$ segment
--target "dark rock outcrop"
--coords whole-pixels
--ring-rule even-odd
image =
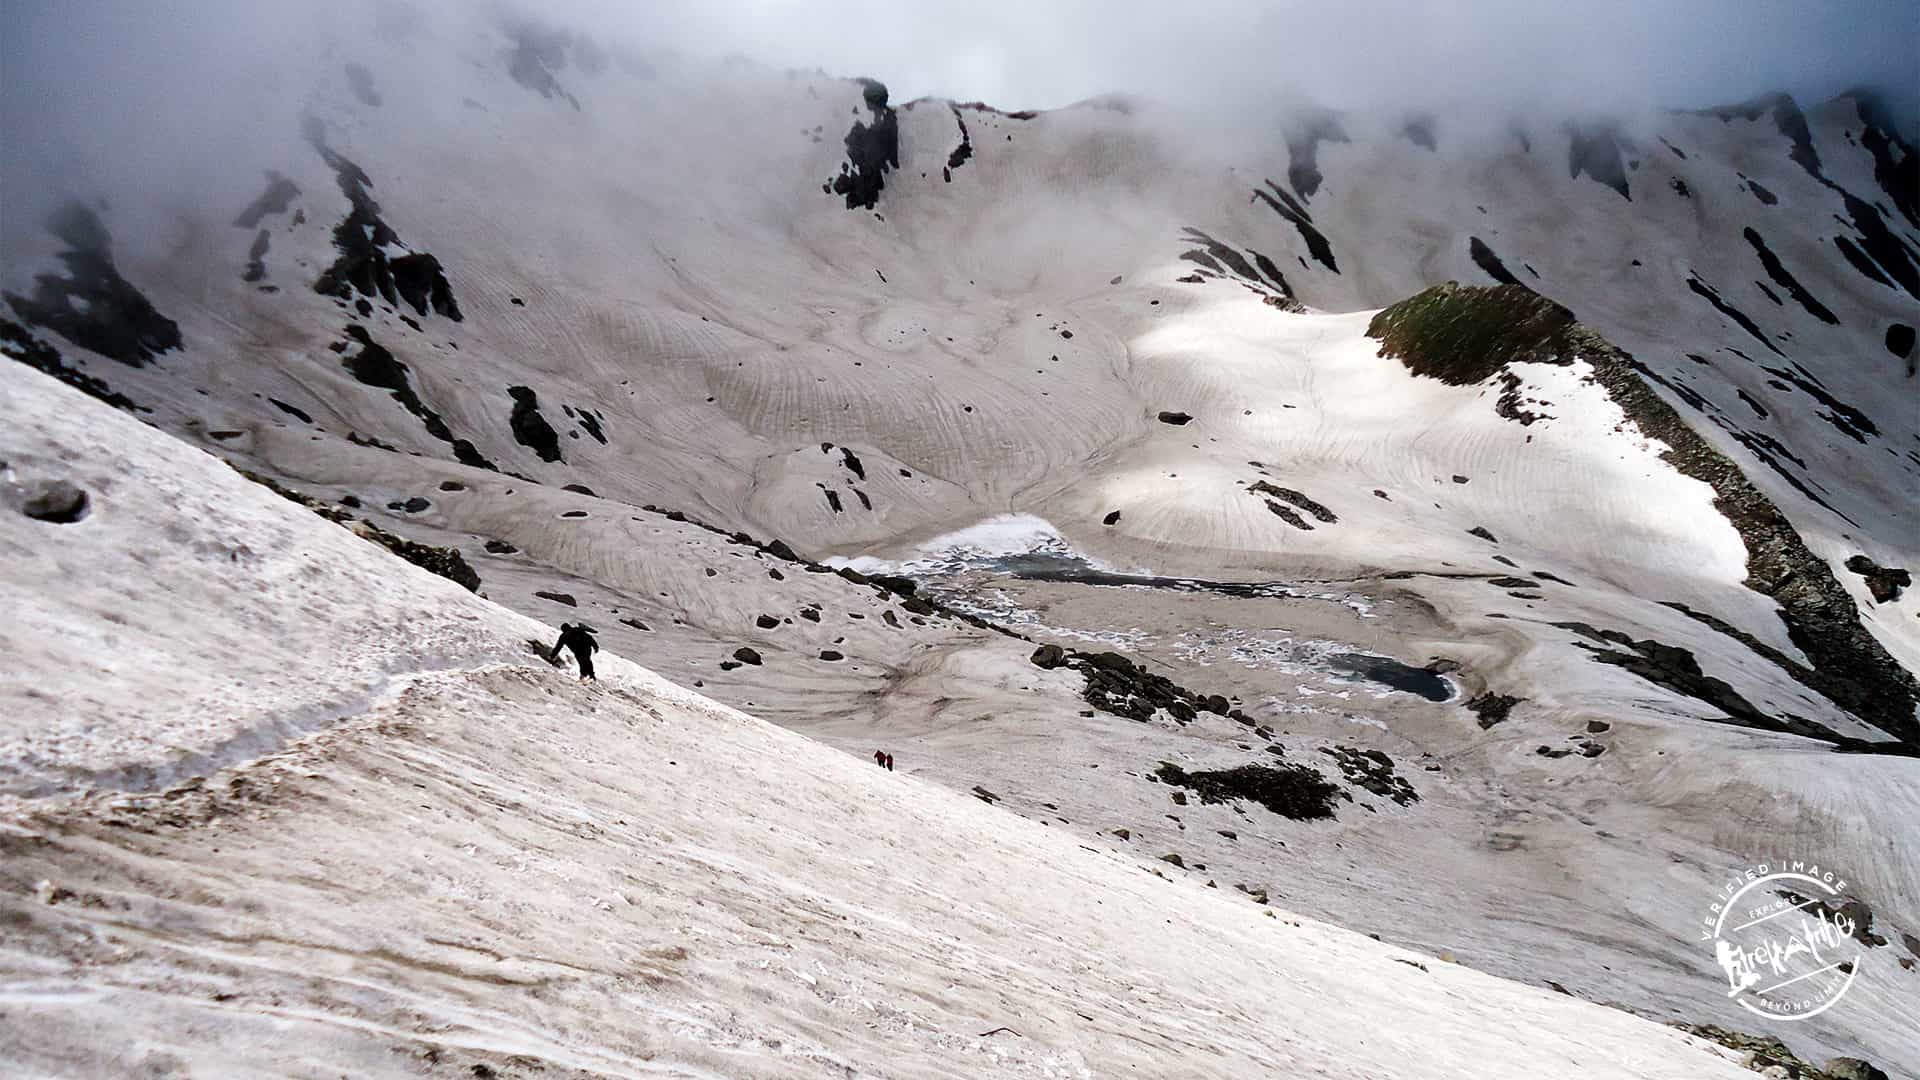
[[[373,183],[364,170],[326,144],[324,127],[317,118],[309,116],[303,125],[308,142],[335,173],[338,186],[351,205],[348,214],[332,232],[338,258],[315,280],[315,292],[350,300],[358,296],[381,299],[392,305],[408,303],[423,317],[431,311],[457,322],[463,317],[440,262],[428,253],[411,253],[390,258],[388,250],[405,248],[397,233],[380,217],[380,207],[369,194]]]
[[[435,438],[450,444],[457,460],[466,465],[496,471],[496,466],[481,455],[469,441],[455,437],[442,417],[423,400],[411,385],[408,368],[388,349],[374,341],[364,328],[352,323],[346,329],[347,335],[361,346],[353,356],[342,355],[342,362],[347,371],[364,384],[389,391],[394,399],[420,420],[428,433]]]
[[[1876,603],[1886,603],[1897,601],[1904,589],[1912,584],[1911,572],[1903,568],[1882,567],[1864,555],[1856,555],[1847,559],[1844,565],[1846,569],[1862,577]]]
[[[381,107],[382,99],[375,87],[371,71],[364,66],[356,63],[349,63],[344,66],[344,71],[350,90],[361,103],[370,107]]]
[[[233,223],[236,227],[250,229],[257,228],[264,217],[285,212],[300,193],[299,186],[276,171],[267,171],[267,187],[236,218]]]
[[[1769,277],[1818,320],[1836,326],[1840,322],[1833,313],[1809,293],[1791,274],[1767,245],[1759,232],[1751,227],[1747,227],[1742,234],[1754,249]]]
[[[1514,706],[1523,703],[1525,699],[1514,696],[1489,692],[1484,692],[1465,702],[1465,707],[1476,715],[1479,728],[1486,730],[1502,722],[1508,718]]]
[[[1307,766],[1284,762],[1272,765],[1246,765],[1224,770],[1187,771],[1171,763],[1162,762],[1154,775],[1163,783],[1186,788],[1196,793],[1204,804],[1233,804],[1242,799],[1253,802],[1280,816],[1295,820],[1321,820],[1333,818],[1335,801],[1345,795],[1338,786],[1319,772]]]
[[[1478,237],[1470,237],[1469,252],[1474,263],[1500,283],[1509,285],[1520,286],[1521,282],[1508,270],[1500,259],[1487,244]]]
[[[510,426],[517,442],[533,450],[543,461],[560,462],[564,460],[559,445],[558,435],[540,412],[536,392],[527,386],[508,387],[508,392],[515,403],[510,418]]]
[[[1253,198],[1265,203],[1275,212],[1294,226],[1308,247],[1310,256],[1335,273],[1340,273],[1329,240],[1313,225],[1312,218],[1303,205],[1269,179],[1265,183],[1265,189],[1254,189]]]
[[[1630,201],[1629,184],[1617,132],[1609,126],[1574,127],[1570,132],[1569,165],[1569,178],[1577,178],[1584,174],[1599,183],[1611,188]]]
[[[1324,179],[1317,160],[1318,147],[1321,142],[1345,143],[1349,140],[1335,113],[1328,111],[1317,111],[1305,115],[1289,129],[1285,137],[1289,155],[1288,182],[1302,201],[1310,201]]]
[[[161,314],[145,296],[119,273],[112,255],[110,234],[93,209],[76,201],[55,212],[47,221],[47,228],[68,246],[56,256],[66,267],[66,275],[36,274],[30,297],[7,292],[3,297],[21,322],[54,332],[68,341],[137,369],[159,355],[183,346],[178,324]]]
[[[872,209],[885,185],[884,173],[898,167],[898,127],[895,112],[888,104],[888,92],[884,84],[872,79],[860,79],[864,102],[870,113],[871,123],[856,120],[843,139],[848,153],[839,174],[827,183],[831,192],[843,196],[847,209]]]
[[[343,526],[361,538],[385,548],[391,553],[428,571],[452,581],[473,592],[478,592],[482,580],[457,549],[424,544],[395,535],[370,522],[357,519],[349,512],[288,488],[264,476],[237,468],[239,474],[312,511],[320,516]],[[347,505],[358,505],[357,499]]]

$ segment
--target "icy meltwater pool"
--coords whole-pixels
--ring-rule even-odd
[[[1167,576],[1115,568],[1081,554],[1045,519],[1023,513],[997,516],[920,544],[909,558],[893,562],[869,556],[827,560],[830,565],[843,566],[863,573],[901,575],[913,578],[936,592],[964,595],[978,583],[960,580],[984,575],[1093,586],[1220,594],[1227,597],[1317,599],[1343,603],[1366,617],[1366,602],[1357,596],[1308,590],[1283,582],[1238,582]],[[1334,651],[1319,658],[1320,663],[1341,674],[1439,703],[1452,699],[1455,687],[1439,674],[1388,657],[1356,651]],[[987,617],[1004,617],[1004,613],[982,611]],[[1068,636],[1089,636],[1081,631],[1068,631]]]

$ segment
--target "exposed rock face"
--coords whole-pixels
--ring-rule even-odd
[[[1570,131],[1569,176],[1575,179],[1584,174],[1599,183],[1611,188],[1630,201],[1629,184],[1617,134],[1611,127],[1576,127]]]
[[[944,181],[950,183],[952,179],[952,171],[961,167],[973,156],[974,151],[969,132],[959,106],[952,106],[952,111],[957,124],[960,141],[950,153],[943,174]]]
[[[5,293],[5,300],[22,322],[54,332],[72,343],[136,368],[145,365],[158,355],[183,346],[178,324],[161,314],[137,288],[121,276],[113,260],[110,235],[93,209],[74,201],[48,218],[47,228],[68,246],[57,255],[68,271],[65,276],[36,274],[31,296]]]
[[[354,95],[361,103],[370,107],[380,107],[383,100],[376,89],[371,71],[364,66],[356,63],[345,64],[344,71],[349,87]]]
[[[1500,283],[1509,285],[1520,286],[1521,282],[1509,271],[1501,260],[1487,244],[1478,237],[1470,237],[1469,251],[1474,263]]]
[[[1484,692],[1465,702],[1465,707],[1476,715],[1479,727],[1485,730],[1505,721],[1509,716],[1514,706],[1523,703],[1524,699],[1515,696]]]
[[[1848,570],[1864,578],[1875,603],[1888,603],[1898,600],[1903,590],[1912,584],[1910,572],[1903,568],[1882,567],[1863,555],[1855,555],[1846,560],[1845,565]]]
[[[1313,223],[1312,217],[1305,207],[1271,180],[1266,180],[1264,189],[1254,189],[1253,198],[1263,202],[1271,209],[1294,226],[1308,247],[1310,256],[1335,273],[1339,273],[1338,268],[1329,240]],[[1313,187],[1318,186],[1317,174]]]
[[[236,217],[233,223],[236,227],[250,229],[257,228],[265,217],[285,212],[300,193],[299,187],[293,182],[275,171],[268,171],[266,189]]]
[[[884,173],[898,167],[898,127],[895,112],[888,104],[888,91],[884,84],[872,79],[861,79],[864,102],[870,113],[870,123],[856,120],[843,139],[848,153],[839,175],[828,182],[830,191],[843,196],[848,209],[872,209],[885,185]]]
[[[392,352],[373,340],[363,327],[353,323],[346,328],[347,335],[361,346],[353,356],[343,356],[342,362],[350,374],[364,384],[390,391],[393,398],[420,420],[428,433],[435,438],[450,444],[458,461],[474,467],[496,470],[496,466],[485,458],[468,440],[455,437],[441,416],[424,401],[411,385],[408,368]]]
[[[507,389],[514,402],[510,423],[514,436],[519,443],[535,451],[542,460],[550,462],[564,461],[559,445],[558,435],[540,412],[536,392],[525,386],[512,386]]]
[[[1307,309],[1297,300],[1289,283],[1275,263],[1265,255],[1249,248],[1246,255],[1197,228],[1187,227],[1182,232],[1186,238],[1203,246],[1182,254],[1181,258],[1198,264],[1216,274],[1231,274],[1246,286],[1263,295],[1268,304],[1287,311],[1303,312]],[[1117,278],[1109,284],[1118,284],[1121,279]]]
[[[1317,162],[1318,145],[1322,142],[1345,143],[1349,140],[1335,113],[1319,112],[1305,116],[1286,136],[1289,160],[1288,183],[1302,201],[1309,201],[1318,190],[1324,179]]]
[[[338,257],[315,281],[314,291],[348,300],[358,296],[381,299],[390,305],[409,304],[424,318],[430,311],[460,322],[463,317],[440,262],[429,253],[388,254],[405,248],[397,233],[380,217],[380,208],[370,195],[372,181],[362,168],[327,145],[323,124],[309,116],[304,125],[307,140],[336,174],[337,183],[350,204],[349,213],[332,232]]]
[[[1857,608],[1824,561],[1813,554],[1778,508],[1746,478],[1737,465],[1707,444],[1649,384],[1653,372],[1578,322],[1565,307],[1515,286],[1465,287],[1448,282],[1381,311],[1369,325],[1368,334],[1381,341],[1382,355],[1400,358],[1411,372],[1466,386],[1491,377],[1513,360],[1566,365],[1577,356],[1592,366],[1595,378],[1645,435],[1666,445],[1662,458],[1683,474],[1712,486],[1715,505],[1741,535],[1748,552],[1747,586],[1777,601],[1790,638],[1814,664],[1804,681],[1842,708],[1911,747],[1920,746],[1920,724],[1913,718],[1920,685],[1861,624]],[[1617,661],[1630,670],[1661,667],[1643,654]],[[1787,721],[1772,719],[1771,723],[1790,730]]]
[[[1744,237],[1754,249],[1769,277],[1814,317],[1831,325],[1837,325],[1840,321],[1833,313],[1809,293],[1785,267],[1768,246],[1759,232],[1750,226],[1744,230]]]
[[[580,109],[579,101],[560,84],[556,74],[566,68],[568,48],[574,43],[574,36],[564,31],[549,28],[522,21],[506,27],[506,32],[511,42],[506,58],[509,75],[516,83],[548,99],[558,98],[567,101],[576,111]]]

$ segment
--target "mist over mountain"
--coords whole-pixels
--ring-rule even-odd
[[[1920,159],[1912,143],[1910,5],[1159,5],[599,4],[7,5],[0,24],[0,846],[0,1058],[36,1075],[1343,1076],[1914,1076],[1920,955],[1920,788],[1920,407]]]

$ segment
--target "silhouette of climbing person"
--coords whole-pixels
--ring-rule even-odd
[[[565,647],[572,652],[579,666],[579,679],[597,681],[590,655],[599,648],[591,629],[584,624],[563,623],[559,637],[551,651],[555,659],[559,657],[561,648]]]
[[[889,771],[893,771],[894,764],[892,755],[883,751],[876,750],[874,753],[874,758],[877,765],[884,768]]]
[[[888,772],[894,771],[894,758],[889,752],[885,757],[884,765]]]

